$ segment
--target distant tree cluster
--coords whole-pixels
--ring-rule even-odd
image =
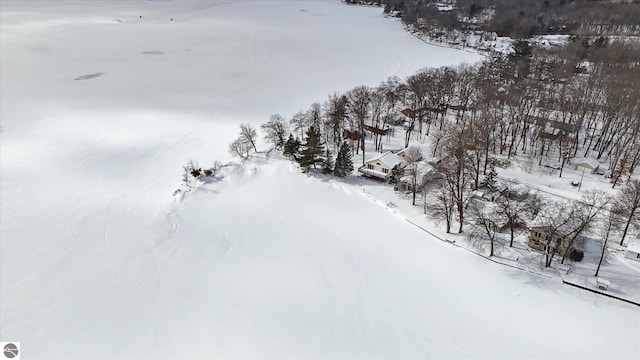
[[[401,17],[406,24],[430,33],[435,32],[464,31],[468,30],[494,32],[501,36],[509,36],[513,38],[528,38],[536,35],[547,34],[602,35],[638,35],[640,31],[640,0],[626,1],[557,0],[520,0],[516,2],[512,0],[459,0],[455,1],[431,0],[382,0],[385,13],[394,14]]]

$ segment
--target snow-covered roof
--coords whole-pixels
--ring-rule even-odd
[[[529,191],[529,190],[526,185],[521,184],[517,184],[515,185],[511,185],[509,189],[510,191],[519,195],[526,195]]]
[[[640,253],[640,239],[634,239],[630,240],[627,246],[627,251],[628,251],[636,253]]]
[[[388,151],[384,153],[376,156],[366,161],[365,163],[378,162],[382,163],[383,164],[390,169],[391,169],[397,165],[402,164],[403,162],[402,158],[399,156],[395,154],[390,151]]]
[[[398,154],[397,155],[401,156],[403,155],[409,158],[413,157],[410,155],[412,154],[408,154],[407,151],[409,149],[408,147],[394,153]],[[420,157],[418,159],[414,159],[414,160],[418,160],[422,159],[422,153],[420,152],[419,151],[417,155]]]
[[[554,225],[553,222],[546,221],[542,215],[539,215],[530,223],[529,228],[531,230],[542,228],[546,228],[548,227],[553,228]],[[571,222],[560,224],[554,226],[558,226],[556,230],[566,236],[572,234],[574,230],[572,226]]]
[[[594,169],[598,167],[599,167],[600,163],[595,159],[591,158],[576,158],[573,162],[577,165],[587,165]]]
[[[418,173],[417,182],[421,184],[426,176],[430,176],[435,171],[434,167],[429,164],[425,161],[420,161],[414,164],[417,168],[417,175]],[[412,173],[411,169],[407,172],[405,167],[405,175],[398,180],[401,182],[411,183],[413,180]]]
[[[423,174],[423,175],[431,172],[435,170],[434,167],[425,161],[420,161],[419,163],[418,161],[417,167],[419,174]]]

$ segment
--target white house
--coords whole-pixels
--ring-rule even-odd
[[[368,160],[357,170],[365,176],[366,176],[388,181],[392,171],[396,167],[403,167],[404,163],[401,157],[389,151],[387,151]]]
[[[600,164],[599,163],[596,159],[590,158],[577,158],[573,161],[576,170],[580,170],[580,168],[582,168],[591,173],[595,173],[598,169]]]
[[[401,157],[404,162],[409,163],[413,161],[418,161],[422,160],[422,154],[409,154],[408,155],[407,150],[410,148],[406,148],[396,152],[397,155]],[[413,159],[415,158],[412,157],[416,155],[418,155],[418,158]]]
[[[417,185],[421,185],[421,184],[435,180],[439,177],[439,175],[433,166],[424,161],[420,161],[413,164],[411,169],[407,169],[405,166],[405,171],[403,176],[399,179],[395,187],[396,190],[413,190],[413,183],[414,179],[413,174],[414,168],[416,172],[415,181]]]
[[[632,260],[639,261],[640,263],[640,238],[636,239],[634,239],[630,240],[627,246],[625,257]]]

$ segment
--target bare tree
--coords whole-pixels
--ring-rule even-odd
[[[422,158],[422,154],[420,148],[417,146],[410,146],[404,150],[406,157],[407,165],[405,168],[405,172],[409,175],[410,179],[410,183],[412,194],[412,205],[415,205],[416,198],[416,194],[418,190],[420,180],[420,175],[418,166],[420,161]]]
[[[182,180],[183,184],[186,188],[191,189],[195,185],[195,181],[201,173],[201,168],[191,159],[183,168],[184,172]]]
[[[476,247],[483,249],[486,247],[488,242],[490,251],[489,256],[491,257],[495,255],[495,248],[501,244],[498,227],[494,221],[497,217],[491,203],[489,204],[478,202],[472,202],[469,208],[469,213],[471,228],[469,238]]]
[[[636,179],[631,179],[628,183],[619,193],[615,198],[612,210],[616,215],[622,218],[624,222],[624,226],[620,244],[623,245],[624,240],[632,223],[639,224],[640,222],[640,180]]]
[[[540,214],[539,219],[542,225],[548,228],[544,235],[545,247],[544,255],[545,257],[545,267],[550,267],[554,257],[558,252],[560,250],[562,239],[557,236],[558,233],[568,233],[567,229],[572,219],[571,206],[568,202],[551,202],[545,206]]]
[[[322,107],[320,103],[316,102],[312,104],[307,112],[307,118],[310,126],[312,126],[317,129],[322,129]]]
[[[428,206],[430,214],[436,218],[439,219],[445,220],[446,224],[446,232],[450,233],[453,217],[455,206],[455,201],[452,196],[445,183],[440,183],[433,199]]]
[[[420,183],[418,185],[419,190],[421,194],[421,198],[423,203],[423,214],[426,215],[429,208],[429,202],[428,195],[433,185],[437,184],[439,180],[435,172],[428,172],[422,175]]]
[[[529,207],[527,213],[530,219],[533,220],[541,213],[545,206],[545,202],[538,192],[528,192],[527,202]]]
[[[265,132],[265,139],[274,145],[275,149],[283,149],[284,145],[286,141],[286,136],[288,132],[288,125],[285,119],[279,114],[275,114],[270,117],[270,120],[266,123],[261,125],[262,130]]]
[[[458,214],[459,226],[458,232],[462,234],[464,221],[464,211],[467,203],[470,198],[471,191],[469,185],[470,178],[465,168],[465,144],[462,130],[456,127],[451,129],[454,130],[444,139],[443,148],[443,158],[447,159],[440,162],[437,167],[438,171],[443,175],[444,182],[452,197],[455,201]]]
[[[250,154],[250,149],[251,151],[250,145],[241,138],[238,138],[231,143],[229,147],[229,151],[232,155],[237,156],[244,160],[248,158]]]
[[[540,201],[539,197],[527,193],[525,199],[521,201],[518,201],[509,196],[499,197],[496,201],[497,206],[495,211],[497,216],[501,217],[504,222],[506,227],[510,229],[510,240],[509,247],[513,246],[515,228],[524,226],[524,218],[540,205],[535,203]]]
[[[301,110],[294,114],[290,122],[293,127],[293,131],[300,134],[299,138],[303,139],[306,131],[309,125],[306,111]]]
[[[351,116],[356,120],[360,136],[358,140],[362,154],[362,161],[365,162],[365,145],[364,128],[366,119],[370,112],[371,100],[371,88],[364,86],[359,86],[349,91],[347,95],[349,102],[349,111]]]
[[[334,146],[334,148],[338,148],[342,142],[342,132],[347,114],[347,108],[348,100],[346,96],[335,93],[329,96],[329,98],[325,104],[326,122],[325,126],[330,128],[331,130]]]
[[[571,231],[567,235],[571,237],[566,251],[563,255],[561,262],[563,264],[567,257],[577,238],[582,235],[589,232],[596,221],[598,216],[603,209],[609,202],[610,198],[605,192],[598,190],[589,190],[582,196],[581,201],[575,202],[572,205],[570,222],[569,222]]]
[[[385,96],[384,89],[380,87],[376,87],[370,93],[370,109],[371,125],[376,129],[382,130],[385,126],[389,109],[391,105],[387,102],[387,97]],[[376,151],[382,151],[382,139],[384,132],[372,131],[371,135],[373,138],[374,146]]]
[[[257,151],[256,144],[255,144],[257,136],[257,133],[255,128],[254,128],[249,124],[241,124],[240,127],[241,131],[240,132],[240,137],[239,139],[246,144],[250,145],[253,149],[256,153]]]
[[[427,94],[431,85],[433,84],[432,77],[433,69],[425,68],[410,76],[406,80],[406,84],[409,98],[411,102],[411,110],[413,111],[412,122],[412,126],[407,131],[405,142],[405,147],[408,146],[408,140],[413,129],[413,124],[416,120],[419,125],[419,132],[422,133],[422,126],[425,112],[422,110],[426,105]]]
[[[606,257],[609,250],[609,240],[613,232],[619,229],[620,225],[620,219],[614,213],[610,212],[608,216],[601,222],[598,228],[598,233],[600,237],[601,243],[601,248],[600,257],[596,271],[594,276],[598,276],[601,265],[603,261]]]

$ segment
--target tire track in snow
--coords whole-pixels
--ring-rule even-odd
[[[76,246],[92,254],[102,258],[106,257],[105,251],[95,249],[86,244],[81,235],[78,223],[77,209],[78,197],[76,197],[74,208],[69,218],[69,224],[70,234],[72,239]]]
[[[381,322],[390,326],[394,326],[406,334],[422,339],[430,341],[430,344],[419,343],[418,346],[422,348],[424,345],[437,344],[444,348],[448,349],[450,353],[459,353],[464,354],[464,358],[474,358],[473,354],[462,351],[454,344],[445,343],[441,341],[436,340],[432,337],[428,335],[416,325],[385,315],[383,311],[374,311],[370,309],[363,309],[350,303],[336,300],[336,298],[319,291],[312,288],[302,287],[315,294],[320,298],[324,298],[334,306],[349,310],[353,313],[358,313],[360,317],[363,317],[370,320],[376,320]],[[300,288],[300,285],[284,279],[280,281]],[[373,348],[368,336],[367,339],[369,349]],[[371,357],[376,357],[372,355]]]
[[[157,252],[155,247],[151,248],[153,256],[155,265],[156,265],[157,274],[160,281],[160,283],[163,295],[163,299],[164,301],[168,300],[167,290],[162,270],[158,259]]]
[[[287,220],[279,216],[277,219],[291,236],[296,239],[302,250],[308,258],[315,262],[319,269],[320,269],[322,278],[329,293],[331,316],[332,321],[329,327],[325,332],[326,334],[330,334],[334,333],[336,326],[335,320],[336,306],[336,292],[327,269],[328,267],[324,261],[312,251],[310,249],[301,239],[304,237],[292,228]],[[320,291],[304,288],[318,294],[322,294],[322,292]],[[323,345],[328,343],[326,336],[322,343]]]
[[[287,353],[270,338],[260,327],[257,323],[236,305],[232,302],[223,297],[222,292],[218,291],[216,292],[205,285],[194,281],[192,275],[188,274],[178,265],[168,257],[162,259],[164,263],[171,265],[174,271],[181,273],[182,276],[181,281],[191,284],[195,288],[201,290],[213,300],[221,304],[224,308],[235,312],[240,319],[242,321],[248,326],[254,329],[259,336],[268,344],[274,348],[282,357],[291,358],[294,357]],[[188,344],[188,342],[182,342],[182,344]],[[159,254],[163,257],[162,253]]]
[[[356,277],[356,302],[358,305],[360,317],[359,321],[363,325],[361,328],[364,333],[369,348],[371,348],[371,344],[370,339],[371,339],[370,328],[371,325],[368,317],[363,315],[368,311],[372,297],[368,286],[366,286],[362,269],[353,256],[353,252],[339,234],[333,237],[339,240],[337,241],[343,249],[346,256]]]
[[[94,255],[101,257],[106,257],[106,252],[101,250],[95,249],[89,246],[84,240],[81,235],[80,228],[78,224],[79,193],[76,189],[75,194],[75,199],[69,217],[69,223],[70,235],[76,246]],[[72,178],[80,179],[80,176],[85,172],[88,162],[93,157],[96,151],[92,151],[89,155],[85,157],[75,174]],[[79,180],[76,180],[75,188],[77,189],[78,187]]]
[[[105,248],[105,256],[113,272],[126,291],[128,296],[136,306],[138,308],[150,319],[155,323],[156,330],[165,334],[172,339],[175,344],[185,344],[184,339],[172,331],[170,329],[158,315],[151,312],[145,302],[136,291],[133,290],[130,284],[123,275],[111,251],[108,233],[108,223],[106,220],[105,223],[103,237]],[[174,352],[173,347],[169,346],[168,350],[171,354],[171,358],[179,358],[178,354]],[[161,278],[164,297],[164,301],[168,300],[163,278],[162,280]],[[133,252],[129,252],[124,255],[141,254],[140,250]],[[156,265],[158,266],[158,270],[160,273],[159,263],[156,256],[157,256],[154,249],[154,257],[156,257]]]
[[[393,318],[377,314],[373,314],[370,309],[364,306],[360,306],[359,308],[354,308],[368,317],[377,318],[396,325],[407,333],[413,334],[425,339],[434,340],[426,334],[416,325],[412,324]],[[395,209],[390,207],[385,203],[366,191],[363,187],[361,191],[355,191],[359,194],[377,205],[382,207],[387,211],[399,218],[406,221],[415,226],[416,225]],[[341,241],[342,245],[345,249],[346,253],[351,257],[352,266],[359,269],[360,273],[362,272],[360,268],[356,264],[346,243],[342,239]],[[439,344],[449,349],[456,349],[455,345],[446,344],[436,341]],[[370,299],[374,298],[369,290],[369,287],[365,285],[364,287],[366,294]],[[360,283],[364,282],[362,275],[360,275]],[[436,236],[431,233],[420,227],[424,231],[428,232],[431,236]],[[470,358],[472,354],[466,354]],[[347,303],[343,305],[349,306]],[[349,189],[342,189],[346,191]],[[340,239],[337,235],[336,238]],[[362,327],[365,329],[368,327]]]
[[[170,211],[172,212],[167,213],[166,217],[168,220],[169,225],[169,229],[167,233],[154,242],[155,246],[161,245],[169,241],[175,237],[179,232],[181,228],[181,223],[176,215],[174,210]]]

